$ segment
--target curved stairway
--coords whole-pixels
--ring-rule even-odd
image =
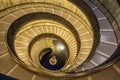
[[[114,20],[114,18],[106,8],[104,8],[105,6],[99,4],[102,4],[99,0],[98,3],[93,0],[83,0],[84,4],[89,6],[89,7],[93,13],[91,15],[94,15],[97,22],[94,26],[96,28],[92,28],[90,23],[89,22],[90,17],[87,19],[82,13],[78,14],[76,10],[77,15],[73,14],[74,12],[67,11],[67,9],[63,8],[59,8],[60,4],[57,3],[53,0],[46,0],[45,3],[37,3],[33,1],[24,3],[24,2],[20,5],[16,4],[16,5],[1,9],[0,14],[0,73],[4,74],[11,77],[22,80],[119,80],[120,78],[120,62],[118,58],[119,58],[119,34],[120,32],[118,27],[119,27],[120,23]],[[53,50],[58,50],[53,46],[57,46],[57,44],[53,43],[57,40],[58,44],[62,42],[65,48],[68,48],[68,50],[65,49],[65,53],[66,55],[69,51],[69,57],[66,65],[59,71],[57,72],[61,74],[59,74],[54,76],[41,74],[43,68],[43,74],[45,69],[42,67],[40,67],[41,71],[40,74],[36,74],[34,70],[32,71],[31,67],[28,66],[30,66],[38,68],[42,65],[37,61],[39,56],[39,52],[40,52],[45,48],[53,48]],[[82,1],[76,0],[70,2],[75,5],[79,8]],[[59,16],[65,19],[65,21],[61,22],[59,17],[58,20],[56,20],[57,16]],[[52,14],[57,15],[52,18],[46,16],[49,15]],[[67,22],[68,20],[70,24],[74,25],[73,28],[69,26]],[[29,61],[28,54],[29,50],[27,49],[30,49],[30,55],[31,57]],[[14,52],[15,49],[16,53],[15,55],[13,54],[11,55],[9,51]],[[17,26],[19,30],[14,37],[15,30],[17,32]],[[39,18],[45,18],[45,20],[39,20],[38,17],[39,16]],[[25,23],[25,22],[29,21],[30,18],[32,21],[29,23]],[[51,3],[57,4],[58,6],[51,5]],[[44,14],[40,14],[37,12],[44,12]],[[27,67],[25,67],[21,65],[23,62],[23,65],[27,65]],[[80,15],[84,16],[80,19],[79,17]],[[13,46],[12,44],[12,40],[14,40],[14,44]],[[15,59],[17,54],[17,56],[20,59]],[[44,35],[43,37],[39,36],[40,34]],[[66,5],[70,7],[68,8],[70,9],[71,5]],[[115,23],[111,23],[112,19]],[[60,24],[62,23],[66,23],[64,25]],[[58,74],[54,72],[53,72],[52,74]],[[49,74],[49,70],[48,73],[46,71],[45,73]],[[90,13],[86,14],[90,16]],[[35,20],[32,20],[33,16]],[[114,27],[114,24],[118,25]],[[99,31],[94,33],[93,31]],[[32,47],[28,46],[32,44]],[[16,49],[11,48],[14,46],[15,48]],[[27,14],[31,14],[30,15],[26,16]],[[70,1],[65,1],[66,3]],[[22,26],[23,27],[19,29],[20,26],[21,27]],[[43,15],[42,17],[40,16],[39,15]],[[22,25],[23,23],[26,25]],[[36,42],[34,41],[39,40]],[[62,6],[65,7],[65,5]],[[48,3],[50,4],[45,4]],[[40,6],[38,5],[41,4]],[[100,7],[102,6],[103,8]],[[120,12],[120,7],[119,10]],[[70,27],[65,27],[68,26]],[[10,50],[7,49],[9,48]]]

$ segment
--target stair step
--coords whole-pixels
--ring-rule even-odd
[[[9,76],[14,77],[21,80],[31,80],[33,74],[30,72],[26,70],[25,70],[19,66],[17,66],[9,75]]]
[[[15,61],[11,58],[10,54],[5,53],[8,55],[4,55],[6,56],[0,58],[0,73],[6,74],[16,65]]]
[[[118,74],[116,70],[112,67],[111,67],[106,69],[102,71],[101,71],[96,74],[94,74],[92,75],[93,79],[94,80],[96,80],[97,77],[97,80],[119,80],[120,78],[120,74]]]

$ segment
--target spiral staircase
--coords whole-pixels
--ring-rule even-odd
[[[0,80],[14,80],[18,79],[23,80],[120,80],[120,45],[119,47],[120,41],[120,5],[119,0],[7,0],[0,0]]]

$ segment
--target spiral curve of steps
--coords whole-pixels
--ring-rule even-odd
[[[24,80],[120,80],[120,75],[119,46],[119,36],[120,32],[118,26],[119,28],[120,23],[115,22],[115,27],[111,22],[112,20],[115,21],[114,18],[102,4],[100,1],[96,1],[96,3],[92,0],[86,0],[78,1],[80,0],[62,1],[65,2],[61,4],[62,0],[58,1],[52,0],[45,0],[29,2],[29,0],[24,3],[24,1],[19,5],[19,1],[16,5],[1,9],[0,14],[0,73],[17,79]],[[43,57],[47,52],[46,50],[44,55],[43,50],[44,49],[48,50],[53,48],[53,53],[60,53],[62,52],[67,55],[65,63],[63,67],[57,70],[53,71],[47,69],[38,61],[42,59],[37,60],[40,55]],[[92,13],[91,15],[89,13],[84,15],[84,10],[82,13],[83,8],[79,8],[83,2],[83,5],[87,5],[86,9],[90,9]],[[90,21],[90,16],[93,14],[96,24],[92,23],[92,18]],[[52,63],[52,60],[51,64],[56,64],[54,58]],[[118,8],[119,13],[120,12],[120,8]],[[101,5],[104,8],[100,8]],[[99,32],[93,32],[97,30]],[[48,62],[53,59],[51,58]],[[62,5],[67,4],[69,5]],[[58,46],[56,45],[61,44]],[[62,45],[62,47],[59,46]]]

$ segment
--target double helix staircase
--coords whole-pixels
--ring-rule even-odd
[[[112,0],[105,0],[107,1],[99,0],[59,0],[60,1],[52,0],[23,0],[19,1],[19,0],[13,1],[15,0],[7,1],[1,0],[0,17],[0,71],[1,75],[5,75],[4,78],[8,76],[16,79],[25,80],[119,80],[120,78],[120,49],[119,45],[120,41],[120,28],[119,30],[120,24],[120,19],[119,15],[120,11],[120,8],[117,1],[113,1],[113,3],[116,3],[117,7],[112,4]],[[112,5],[109,7],[105,6],[107,2]],[[113,8],[117,8],[113,12],[109,10]],[[1,76],[0,79],[5,80]]]

